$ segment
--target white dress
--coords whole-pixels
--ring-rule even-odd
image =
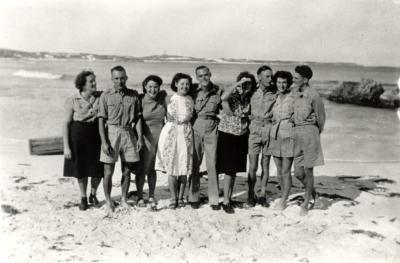
[[[166,173],[169,175],[179,176],[184,175],[189,175],[192,173],[193,153],[193,133],[190,121],[193,114],[194,104],[192,98],[189,96],[182,96],[174,94],[171,98],[167,108],[167,121],[162,130],[159,138],[157,155],[156,156],[155,169]]]

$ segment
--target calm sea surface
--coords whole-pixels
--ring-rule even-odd
[[[129,76],[128,87],[141,89],[141,82],[148,74],[156,74],[161,76],[165,83],[170,83],[173,75],[178,72],[190,73],[194,78],[194,68],[199,64],[191,63],[145,63],[98,61],[91,62],[85,61],[32,61],[0,60],[0,119],[1,123],[0,138],[7,139],[13,138],[22,139],[52,136],[61,136],[62,132],[64,102],[66,97],[76,91],[73,85],[75,75],[85,68],[90,68],[96,72],[99,91],[111,86],[109,68],[119,64],[126,68]],[[326,128],[322,137],[323,146],[326,158],[344,158],[349,159],[356,158],[366,160],[400,160],[400,123],[394,110],[369,108],[350,105],[340,105],[325,100],[327,115]],[[379,68],[345,65],[319,65],[313,67],[314,73],[313,81],[321,88],[331,88],[333,83],[340,81],[358,81],[362,78],[371,78],[386,84],[396,84],[400,76],[400,68]],[[213,74],[212,78],[215,83],[225,85],[233,82],[240,71],[247,70],[254,73],[260,65],[256,64],[209,64]],[[281,70],[288,70],[293,72],[295,65],[281,64],[270,64],[274,71]]]

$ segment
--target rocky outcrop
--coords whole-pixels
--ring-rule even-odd
[[[331,93],[328,97],[329,100],[339,103],[344,103],[376,107],[398,107],[400,103],[400,99],[398,93],[398,89],[393,87],[385,90],[382,84],[376,81],[369,79],[362,79],[361,82],[343,82],[338,85]]]

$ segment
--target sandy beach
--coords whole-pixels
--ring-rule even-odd
[[[250,209],[235,209],[236,214],[228,215],[221,211],[213,211],[204,203],[198,211],[187,207],[176,210],[167,210],[168,197],[166,177],[159,173],[156,194],[159,200],[158,211],[154,212],[146,208],[118,209],[113,218],[106,218],[104,208],[92,208],[83,212],[78,209],[78,189],[76,180],[62,177],[63,156],[30,156],[26,139],[0,139],[1,201],[1,232],[2,262],[195,262],[398,262],[400,258],[400,184],[400,125],[395,110],[376,109],[346,105],[338,105],[325,100],[328,116],[326,127],[322,140],[327,165],[316,168],[315,186],[320,196],[313,209],[305,218],[299,215],[298,201],[303,190],[295,179],[289,207],[282,212],[260,206]],[[247,199],[247,183],[244,175],[238,178],[234,195],[239,204]],[[279,198],[274,167],[268,189],[272,205]],[[113,177],[114,186],[112,194],[117,202],[121,191],[119,186],[120,172]],[[206,189],[206,179],[202,178],[202,194],[205,203]],[[131,186],[131,203],[136,200],[134,182]],[[100,186],[98,194],[99,200],[104,201],[103,190]],[[12,98],[4,98],[8,103],[12,103]]]

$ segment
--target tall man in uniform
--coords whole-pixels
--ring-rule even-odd
[[[323,130],[325,122],[325,110],[323,102],[318,92],[313,88],[309,86],[309,81],[312,77],[313,73],[310,67],[306,65],[296,66],[293,81],[293,92],[295,97],[293,121],[295,126],[294,129],[295,140],[294,155],[294,162],[295,176],[301,181],[305,188],[304,202],[301,206],[300,214],[305,216],[310,208],[309,203],[313,197],[315,203],[316,194],[314,187],[314,167],[325,164],[321,145],[320,136]]]
[[[193,173],[189,180],[189,200],[191,207],[195,209],[199,208],[200,186],[200,166],[202,162],[203,155],[205,153],[208,178],[208,190],[209,204],[213,210],[219,210],[219,188],[218,175],[216,171],[217,145],[218,136],[217,127],[217,116],[221,102],[221,91],[219,87],[211,82],[211,73],[209,68],[205,66],[198,66],[195,71],[198,84],[194,84],[194,92],[193,97],[195,110],[193,127],[194,135],[194,152]]]
[[[102,93],[99,103],[99,130],[102,144],[101,149],[100,161],[104,163],[104,176],[103,183],[106,202],[106,210],[109,215],[114,211],[114,205],[111,199],[112,179],[115,165],[120,155],[122,172],[121,185],[122,189],[121,202],[122,207],[127,208],[131,206],[127,203],[130,183],[130,173],[134,171],[134,164],[139,161],[139,152],[142,145],[142,125],[140,117],[141,113],[139,100],[137,91],[126,88],[126,82],[128,78],[125,69],[121,66],[117,66],[111,69],[111,79],[113,83],[113,88],[107,90]],[[137,138],[133,129],[136,128]]]
[[[272,108],[276,100],[276,89],[272,82],[272,78],[273,74],[272,70],[269,66],[263,65],[257,70],[258,84],[258,88],[251,97],[250,106],[250,122],[249,129],[250,131],[248,144],[249,143],[248,153],[249,159],[248,188],[248,198],[247,207],[254,207],[257,201],[256,190],[256,174],[258,167],[259,156],[261,153],[261,166],[262,170],[261,179],[261,192],[259,202],[263,207],[268,207],[268,204],[266,196],[266,189],[269,177],[269,170],[271,154],[268,150],[269,136],[270,130],[272,126]]]

